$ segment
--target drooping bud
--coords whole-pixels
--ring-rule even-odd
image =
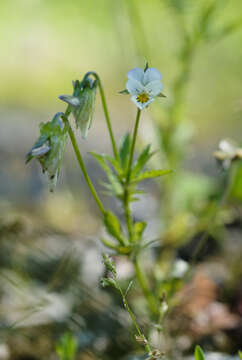
[[[83,82],[79,82],[78,80],[73,82],[74,91],[73,96],[63,95],[59,96],[59,98],[69,104],[71,108],[73,116],[74,116],[77,128],[80,128],[82,136],[85,140],[92,123],[95,106],[96,92],[97,85],[97,81],[93,80],[89,77],[85,78],[84,76]]]
[[[57,181],[59,175],[64,153],[67,137],[67,132],[63,122],[62,117],[63,113],[57,113],[50,122],[40,124],[40,136],[32,148],[28,153],[26,157],[26,163],[35,158],[39,161],[41,166],[44,173],[47,172],[50,186],[50,191],[53,191]]]

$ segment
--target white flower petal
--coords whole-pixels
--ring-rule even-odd
[[[137,95],[143,91],[144,91],[144,88],[142,84],[138,81],[134,79],[129,79],[126,84],[126,88],[131,95]]]
[[[161,91],[163,87],[161,82],[159,81],[161,80],[156,80],[149,82],[145,87],[145,91],[150,95],[154,97],[158,95]]]
[[[144,85],[148,84],[148,83],[153,81],[158,80],[160,81],[162,77],[161,73],[156,69],[154,68],[149,68],[144,72],[143,83]]]
[[[142,110],[146,107],[152,102],[154,101],[154,98],[150,98],[146,103],[141,103],[137,101],[137,97],[136,96],[132,96],[131,99],[140,110]]]
[[[138,68],[135,68],[131,70],[127,73],[128,79],[132,79],[136,80],[140,82],[142,82],[144,75],[144,70],[140,69],[142,68],[136,67]]]

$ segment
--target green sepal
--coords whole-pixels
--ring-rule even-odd
[[[76,107],[80,106],[80,101],[78,97],[77,96],[65,95],[60,95],[59,98],[61,100],[72,106]]]
[[[196,345],[194,353],[195,360],[205,360],[205,358],[202,348],[198,345]]]
[[[119,94],[128,95],[129,93],[127,89],[126,89],[119,91]]]
[[[156,96],[163,98],[164,98],[168,97],[162,93],[160,93]]]
[[[146,179],[154,178],[163,176],[173,172],[173,170],[150,170],[152,171],[148,171],[144,172],[137,176],[132,178],[131,181],[133,183],[139,182]]]

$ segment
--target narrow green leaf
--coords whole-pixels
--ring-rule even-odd
[[[135,240],[138,241],[140,240],[147,225],[147,223],[145,222],[136,222],[134,225],[134,232]]]
[[[101,238],[101,240],[103,244],[111,249],[115,250],[118,254],[128,255],[131,251],[131,247],[129,246],[120,246],[115,244],[109,240],[105,239],[106,238]]]
[[[125,292],[125,297],[126,297],[131,288],[133,284],[133,280],[131,280]]]
[[[122,196],[123,192],[123,188],[120,182],[119,178],[113,171],[110,167],[107,162],[107,156],[105,155],[101,155],[94,152],[90,152],[91,155],[97,160],[99,164],[105,172],[110,183],[111,184],[114,195],[120,198]]]
[[[56,351],[60,359],[61,360],[74,360],[75,357],[77,352],[77,345],[78,345],[76,340],[72,335],[71,333],[65,333],[60,339],[56,346]]]
[[[138,176],[133,178],[132,180],[133,184],[135,182],[139,182],[143,180],[158,177],[163,176],[172,172],[172,170],[150,170],[152,171],[148,171],[144,172]]]
[[[123,171],[118,160],[117,160],[111,156],[107,154],[102,154],[103,158],[107,160],[113,167],[113,168],[119,177],[122,177],[123,175]]]
[[[135,197],[131,197],[130,202],[135,202],[141,200],[139,198]]]
[[[230,24],[226,25],[220,30],[217,33],[213,34],[212,35],[212,40],[218,40],[227,36],[238,30],[242,27],[242,19],[240,19],[235,21]]]
[[[119,153],[122,168],[125,170],[126,170],[126,166],[127,167],[130,150],[130,134],[128,133],[122,138]]]
[[[122,231],[121,226],[118,219],[111,211],[107,211],[104,216],[104,222],[107,232],[113,237],[119,241],[121,245],[126,245],[126,240],[122,233]]]
[[[242,351],[240,350],[239,349],[238,354],[240,358],[241,360],[242,358]]]
[[[151,144],[147,145],[141,153],[136,162],[132,170],[131,177],[137,175],[143,169],[145,165],[152,156],[153,156],[154,152],[150,153],[150,149],[151,145],[149,145]]]
[[[195,360],[205,360],[205,358],[202,348],[198,345],[196,345],[194,353]]]

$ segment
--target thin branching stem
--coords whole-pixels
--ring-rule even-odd
[[[145,341],[146,341],[145,337],[140,328],[138,324],[134,314],[131,309],[126,298],[126,296],[123,291],[122,289],[117,282],[116,282],[118,289],[122,297],[123,303],[125,308],[128,312],[135,328],[139,337]],[[147,342],[144,346],[147,353],[150,354],[151,350],[151,348],[147,340]]]
[[[87,77],[91,75],[97,80],[97,83],[100,93],[101,100],[104,112],[105,118],[109,133],[111,141],[113,152],[116,159],[120,158],[119,157],[117,147],[114,136],[113,132],[110,118],[107,106],[106,98],[105,95],[101,80],[99,76],[96,72],[90,71],[85,76],[85,78],[89,78]]]
[[[124,206],[124,210],[127,228],[129,236],[130,242],[134,241],[133,240],[133,224],[131,212],[130,207],[130,195],[129,190],[130,180],[134,151],[136,142],[139,123],[141,112],[140,108],[139,110],[138,108],[137,112],[134,131],[131,146],[128,164],[126,179],[125,183],[124,196],[124,201],[123,199]]]
[[[137,136],[138,128],[140,119],[141,111],[142,110],[138,109],[137,112],[136,118],[134,131],[132,141],[131,147],[129,160],[128,165],[127,173],[126,182],[129,183],[131,174],[132,163],[133,159],[134,152]]]

